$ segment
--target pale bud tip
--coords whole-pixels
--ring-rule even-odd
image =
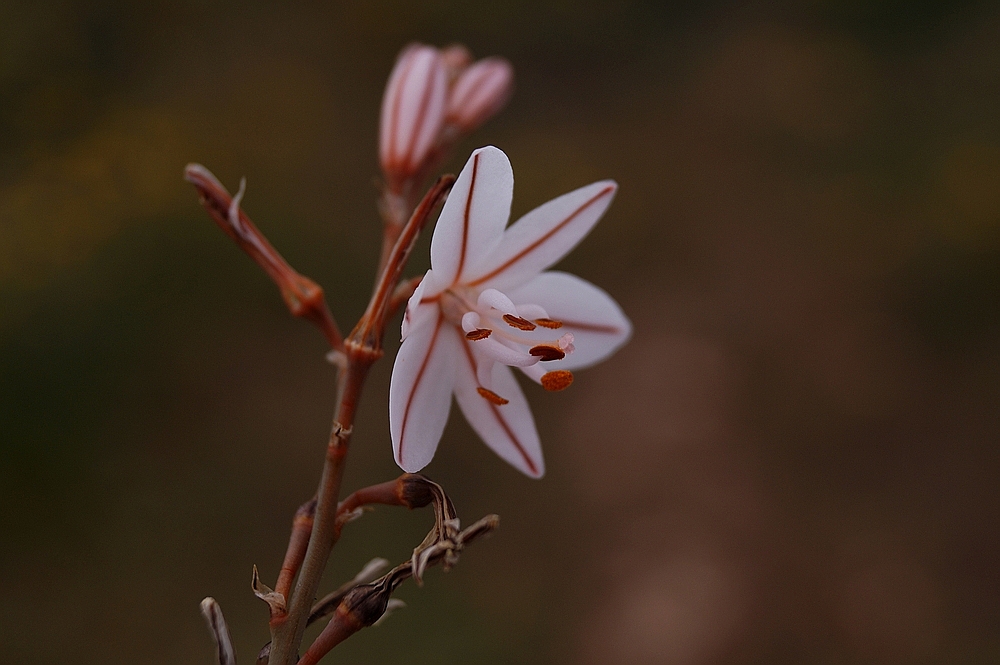
[[[494,57],[481,60],[473,64],[463,71],[455,83],[449,95],[446,117],[446,122],[464,132],[469,132],[479,127],[500,110],[510,98],[513,88],[513,69],[509,62],[501,58]]]

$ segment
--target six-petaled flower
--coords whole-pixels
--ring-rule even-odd
[[[541,205],[507,228],[513,189],[513,175],[507,156],[494,146],[476,150],[460,174],[438,220],[431,243],[431,267],[409,301],[402,327],[403,340],[394,364],[390,390],[390,427],[395,460],[405,471],[416,472],[431,461],[447,421],[452,393],[475,432],[502,458],[531,477],[542,477],[545,467],[531,409],[510,368],[517,367],[548,390],[564,390],[572,380],[571,371],[606,359],[629,338],[632,326],[615,301],[598,287],[567,273],[545,270],[564,256],[592,229],[609,205],[618,187],[612,180],[593,183]]]

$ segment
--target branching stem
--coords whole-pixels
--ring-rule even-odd
[[[311,533],[302,563],[301,570],[288,604],[288,614],[271,620],[272,637],[270,665],[293,665],[307,625],[308,617],[331,552],[339,535],[337,519],[339,494],[357,407],[363,385],[371,366],[382,354],[382,341],[393,295],[415,241],[436,207],[442,202],[456,179],[453,175],[441,177],[424,197],[402,229],[379,276],[376,287],[366,312],[342,346],[346,362],[338,381],[337,407],[316,498],[316,506]]]

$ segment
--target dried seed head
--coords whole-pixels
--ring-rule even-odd
[[[372,626],[385,612],[391,595],[391,587],[383,584],[367,584],[356,587],[347,594],[336,612],[355,623],[360,627]]]
[[[411,509],[424,507],[431,503],[434,498],[433,485],[428,479],[421,475],[408,473],[401,476],[397,479],[397,494],[404,505]]]
[[[541,378],[541,384],[546,391],[560,391],[569,387],[573,381],[573,376],[571,372],[567,370],[557,370],[544,374]]]

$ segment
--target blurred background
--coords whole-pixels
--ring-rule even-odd
[[[356,663],[838,663],[992,663],[1000,661],[1000,451],[1000,9],[992,2],[815,1],[800,3],[527,2],[238,3],[17,0],[0,5],[0,572],[0,651],[15,663],[213,663],[213,647],[197,603],[212,594],[226,611],[243,664],[267,641],[266,608],[249,593],[252,563],[273,584],[295,510],[315,490],[332,412],[334,376],[319,332],[287,314],[274,286],[209,220],[180,173],[189,160],[206,164],[232,189],[247,176],[244,208],[296,268],[323,285],[345,330],[363,312],[378,251],[376,134],[381,93],[397,52],[408,42],[466,43],[477,56],[505,55],[517,69],[516,92],[507,110],[462,144],[447,168],[457,172],[472,148],[493,143],[508,152],[516,177],[514,215],[597,178],[616,178],[622,189],[604,221],[561,266],[604,287],[635,321],[635,337],[611,362],[579,373],[571,390],[556,395],[528,386],[546,453],[548,476],[533,482],[497,460],[455,412],[429,475],[447,486],[465,522],[496,511],[503,523],[494,537],[469,549],[456,570],[399,591],[409,607],[345,643],[329,660]],[[373,556],[404,560],[432,522],[429,514],[382,508],[348,527],[324,580],[324,592],[348,578]],[[386,417],[388,358],[368,382],[346,481],[349,489],[395,477]],[[426,269],[426,238],[409,272]]]

